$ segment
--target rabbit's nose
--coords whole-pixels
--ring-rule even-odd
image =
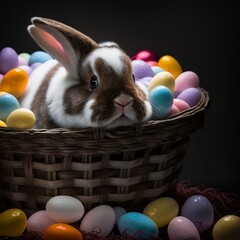
[[[120,107],[124,107],[128,105],[132,102],[133,102],[133,97],[130,96],[125,94],[121,94],[121,95],[114,99],[114,103],[117,105],[122,106]]]

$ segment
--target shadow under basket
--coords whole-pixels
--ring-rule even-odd
[[[129,210],[136,210],[140,206],[157,198],[168,191],[177,181],[180,173],[185,152],[189,142],[191,134],[196,130],[203,127],[205,112],[209,102],[209,94],[201,88],[201,99],[197,105],[185,111],[163,120],[152,120],[136,126],[122,127],[108,130],[92,128],[78,129],[65,129],[61,128],[49,129],[16,130],[7,128],[0,128],[0,190],[0,195],[2,206],[19,208],[28,213],[44,209],[47,202],[51,197],[59,195],[67,195],[77,197],[83,204],[86,211],[101,204],[108,204],[112,206],[121,206]]]

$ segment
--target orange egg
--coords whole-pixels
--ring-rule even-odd
[[[13,95],[17,98],[21,96],[24,92],[26,88],[28,81],[28,75],[26,71],[20,68],[13,68],[5,74],[1,82],[0,89],[0,91],[4,91],[9,93]]]
[[[177,60],[173,57],[169,55],[165,55],[161,57],[158,61],[158,66],[165,70],[166,71],[170,72],[171,73],[172,73],[175,78],[176,79],[178,75],[180,75],[183,71],[181,66]]]
[[[55,223],[46,228],[48,229],[46,229],[44,232],[43,237],[44,240],[83,240],[83,237],[80,231],[76,228],[68,224],[62,223]]]

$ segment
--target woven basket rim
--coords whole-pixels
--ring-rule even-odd
[[[91,132],[91,133],[99,130],[102,131],[106,131],[112,133],[124,132],[126,131],[128,132],[132,130],[136,130],[138,128],[145,128],[154,127],[171,122],[178,120],[182,120],[180,119],[190,117],[193,115],[205,110],[205,109],[209,107],[209,96],[208,91],[201,87],[197,88],[201,91],[201,98],[199,102],[194,106],[190,108],[163,119],[151,120],[142,123],[128,126],[122,126],[110,129],[105,129],[89,127],[85,128],[64,128],[58,127],[60,128],[44,129],[34,129],[36,128],[28,129],[18,129],[6,127],[0,127],[0,133],[2,132],[12,134],[20,133],[22,134],[24,133],[29,134],[39,134],[37,133],[45,134],[70,133],[68,134],[80,132],[83,133]]]

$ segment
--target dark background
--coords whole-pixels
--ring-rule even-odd
[[[30,23],[30,17],[36,16],[49,17],[65,23],[81,31],[98,42],[108,40],[115,41],[131,56],[143,49],[153,50],[159,57],[166,54],[172,55],[179,61],[184,71],[189,70],[195,71],[200,78],[201,86],[208,91],[210,98],[210,106],[206,112],[204,127],[192,134],[183,164],[180,180],[189,180],[194,185],[205,185],[218,188],[223,191],[240,193],[239,122],[239,68],[239,61],[238,57],[239,41],[237,37],[239,33],[239,11],[234,1],[160,1],[123,1],[119,0],[85,1],[70,0],[64,1],[36,1],[24,0],[12,1],[8,0],[5,7],[1,6],[0,21],[0,48],[9,46],[13,48],[19,53],[26,52],[31,53],[39,48],[25,30]]]

